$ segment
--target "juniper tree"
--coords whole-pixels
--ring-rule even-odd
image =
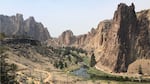
[[[138,73],[141,74],[143,74],[142,68],[140,64],[139,66]]]
[[[96,62],[94,52],[91,57],[90,66],[93,67],[95,66]]]

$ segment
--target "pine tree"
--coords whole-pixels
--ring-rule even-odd
[[[68,59],[71,63],[71,57],[72,56],[68,55]]]
[[[66,62],[65,61],[64,67],[67,68],[68,66]]]
[[[95,66],[96,62],[94,54],[94,52],[91,57],[91,59],[90,66],[93,67]]]
[[[59,68],[62,69],[64,68],[64,65],[62,61],[59,61]]]
[[[53,65],[55,68],[59,68],[59,62],[58,64],[56,60]]]

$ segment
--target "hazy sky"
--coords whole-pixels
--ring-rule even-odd
[[[43,23],[45,27],[47,27],[51,35],[55,37],[60,35],[63,31],[69,29],[73,31],[75,35],[86,33],[93,27],[95,28],[100,21],[107,19],[111,19],[113,16],[114,11],[116,10],[117,6],[120,2],[123,2],[129,5],[133,2],[135,3],[136,12],[137,11],[144,9],[149,9],[150,7],[150,0],[0,0],[0,14],[9,15],[16,15],[14,14],[19,13],[23,14],[25,19],[29,17],[30,16],[34,16],[36,21],[41,22]]]

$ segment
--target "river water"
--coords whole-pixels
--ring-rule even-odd
[[[85,78],[90,78],[90,73],[89,75],[87,71],[88,67],[83,66],[81,67],[80,68],[73,71],[72,70],[72,74],[77,75],[75,76],[79,76]]]

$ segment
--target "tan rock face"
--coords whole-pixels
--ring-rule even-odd
[[[75,37],[71,31],[68,31],[68,33],[64,32],[59,38],[60,43],[61,43],[67,46],[75,46],[81,48],[83,48],[90,51],[93,50],[94,50],[95,54],[96,54],[97,64],[98,67],[102,67],[98,65],[101,65],[106,67],[110,70],[116,72],[126,72],[128,68],[129,65],[139,58],[150,58],[150,11],[148,10],[146,10],[139,12],[136,14],[134,8],[135,8],[134,4],[131,4],[131,6],[126,6],[128,5],[122,3],[120,4],[119,4],[117,9],[114,14],[114,16],[112,20],[106,20],[99,23],[96,29],[91,29],[91,31],[87,34],[76,36]]]
[[[150,16],[150,10],[147,10],[139,12],[140,15],[138,17],[138,29],[137,33],[136,46],[137,56],[140,58],[150,58],[150,18],[149,20]]]
[[[111,22],[111,20],[108,20],[104,21],[99,23],[101,24],[99,24],[97,29],[92,28],[90,32],[87,33],[89,34],[85,34],[77,36],[73,35],[73,34],[71,30],[64,31],[59,37],[60,38],[56,38],[59,40],[57,40],[60,45],[64,44],[62,45],[66,46],[74,46],[86,49],[89,48],[89,50],[90,50],[94,49],[92,50],[98,49],[101,45],[102,47],[102,42],[105,42],[106,37],[105,37],[107,34],[107,30],[110,28],[112,20]]]
[[[72,31],[70,30],[66,30],[68,31],[65,31],[60,35],[58,39],[59,39],[59,43],[65,45],[63,46],[68,45],[72,44],[73,40],[74,40],[74,36]]]
[[[150,50],[149,27],[150,24],[147,16],[150,14],[150,13],[147,13],[141,14],[137,17],[134,10],[134,5],[128,6],[124,4],[119,4],[117,9],[115,12],[113,20],[111,25],[112,25],[107,34],[106,38],[107,38],[106,42],[104,42],[104,46],[103,53],[102,51],[100,57],[98,64],[101,64],[108,67],[113,71],[118,72],[126,72],[128,68],[128,66],[138,58],[150,58]]]
[[[145,75],[150,75],[150,68],[147,67],[150,67],[150,60],[146,59],[139,59],[135,61],[129,65],[128,70],[127,72],[131,74],[135,74],[139,73],[139,68],[141,65],[142,71],[142,73]]]
[[[122,4],[119,4],[117,10],[116,10],[113,18],[112,25],[108,33],[107,39],[104,45],[104,52],[101,57],[100,60],[103,66],[104,65],[110,67],[111,70],[118,72],[126,71],[128,66],[134,59],[131,59],[132,55],[132,52],[134,52],[134,48],[136,29],[137,20],[134,9],[134,5],[130,6],[128,6],[124,4],[120,3]],[[110,60],[111,58],[111,62]]]
[[[0,32],[3,33],[4,33],[9,36],[15,35],[18,36],[27,36],[32,38],[36,40],[43,41],[44,41],[50,38],[50,36],[47,29],[45,28],[44,27],[41,23],[36,22],[33,17],[31,17],[25,20],[23,19],[23,15],[19,14],[16,14],[16,16],[10,16],[10,17],[8,16],[0,15]]]

